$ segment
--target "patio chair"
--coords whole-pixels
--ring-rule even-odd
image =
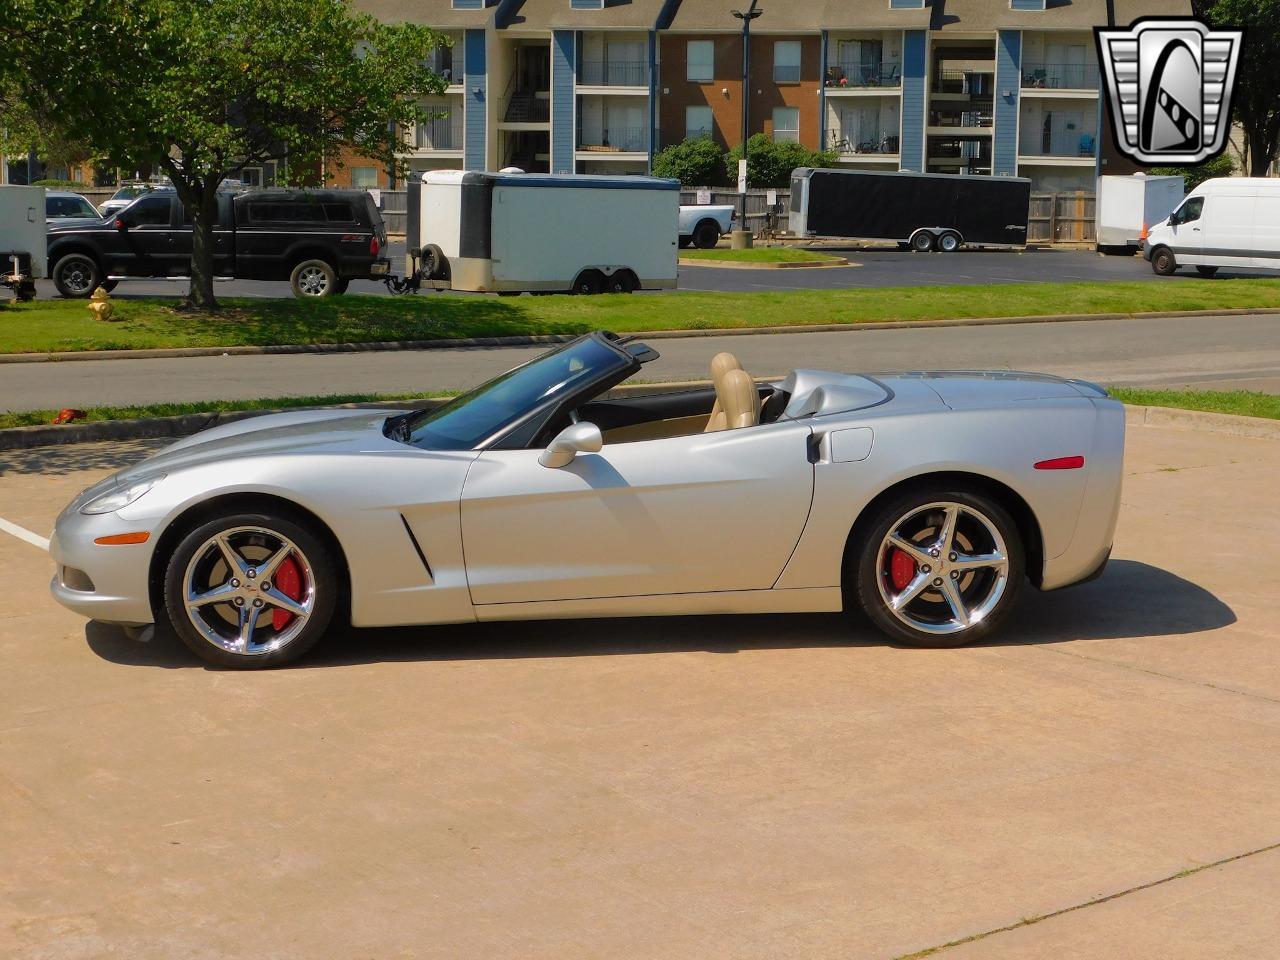
[[[1095,139],[1093,135],[1089,134],[1084,134],[1080,136],[1079,145],[1079,154],[1081,157],[1092,156],[1095,151]]]

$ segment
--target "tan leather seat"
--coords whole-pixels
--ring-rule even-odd
[[[723,407],[726,424],[725,430],[754,426],[759,422],[760,405],[757,389],[751,378],[744,370],[729,370],[723,378],[724,392],[717,391]]]
[[[705,428],[705,432],[711,432],[726,429],[728,425],[722,400],[723,392],[725,388],[725,376],[732,371],[742,371],[742,365],[732,353],[722,352],[714,356],[710,364],[711,376],[716,392],[716,397],[710,417]]]

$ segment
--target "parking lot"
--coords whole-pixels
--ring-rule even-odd
[[[299,667],[250,675],[206,670],[169,635],[141,645],[62,610],[47,595],[50,562],[37,546],[0,531],[0,646],[5,658],[0,735],[0,953],[14,958],[355,957],[895,958],[977,936],[942,957],[1259,957],[1272,955],[1280,927],[1272,897],[1280,881],[1280,668],[1274,491],[1280,442],[1142,427],[1131,429],[1116,558],[1101,581],[1057,594],[1027,595],[1011,627],[993,644],[947,652],[899,649],[837,616],[741,617],[503,624],[376,631],[339,630]],[[0,518],[42,536],[78,489],[154,448],[134,442],[0,452]]]

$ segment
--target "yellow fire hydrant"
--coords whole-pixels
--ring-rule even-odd
[[[111,321],[113,316],[113,308],[107,291],[99,285],[91,296],[88,308],[95,318],[101,321]]]

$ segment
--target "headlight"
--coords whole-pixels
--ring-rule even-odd
[[[160,475],[138,479],[127,485],[107,492],[96,497],[84,504],[80,509],[81,514],[97,515],[115,512],[135,502],[151,489],[164,476]]]

